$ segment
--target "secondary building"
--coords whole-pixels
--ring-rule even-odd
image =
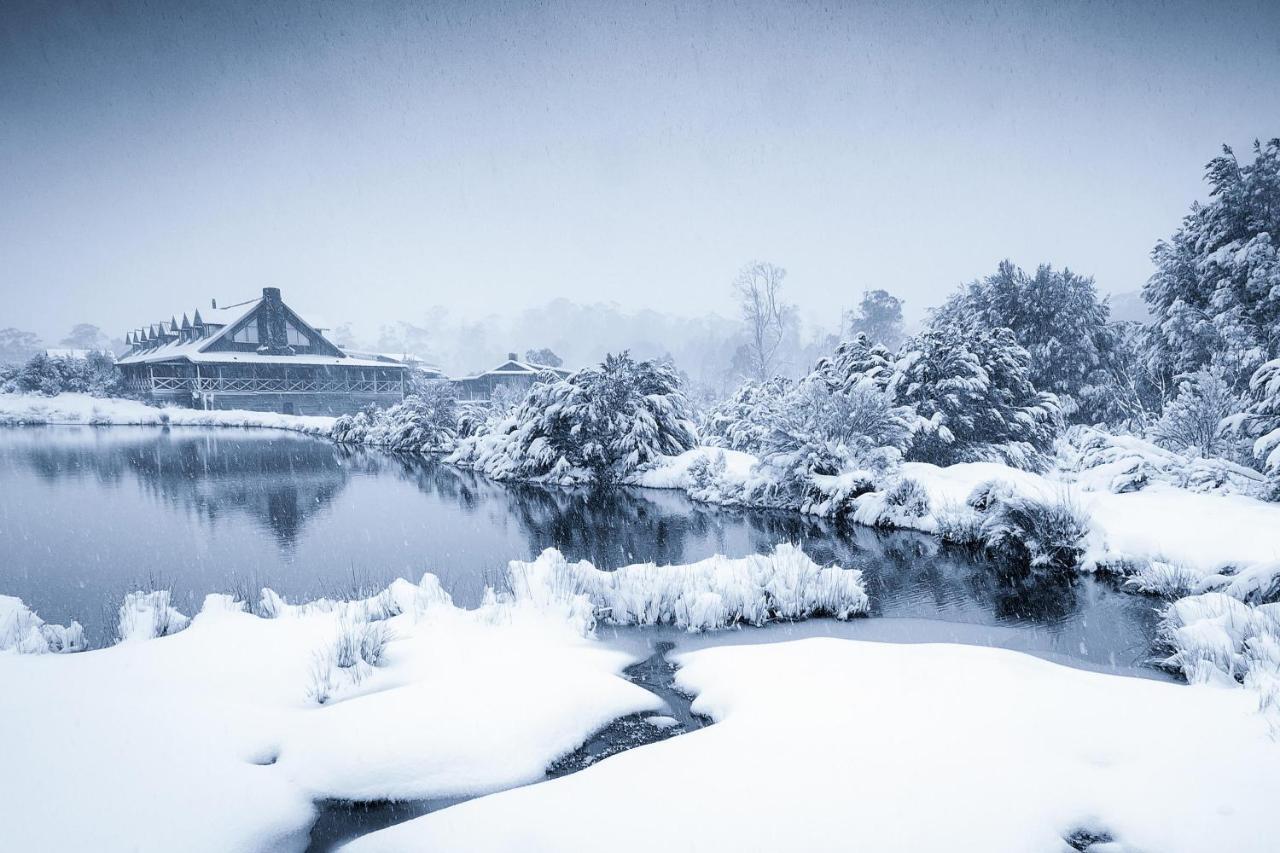
[[[560,378],[568,377],[573,371],[519,360],[515,351],[507,354],[507,360],[493,369],[477,374],[453,380],[457,398],[462,401],[489,401],[499,389],[507,389],[514,395],[524,395],[540,377],[550,374]]]
[[[260,298],[220,308],[214,302],[210,309],[137,328],[125,335],[129,351],[116,362],[133,390],[158,402],[208,409],[241,409],[299,414],[340,414],[354,412],[368,405],[389,406],[403,401],[409,365],[386,356],[355,358],[339,348],[284,303],[279,288],[264,288]]]

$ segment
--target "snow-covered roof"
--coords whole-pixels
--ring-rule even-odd
[[[462,377],[462,379],[479,379],[487,376],[504,375],[536,375],[544,371],[551,371],[563,377],[570,375],[572,371],[562,368],[523,361],[509,359],[497,367],[490,370]]]
[[[277,355],[238,351],[206,351],[210,346],[224,337],[243,319],[252,313],[263,302],[261,297],[223,308],[201,309],[193,313],[191,323],[195,325],[194,314],[198,314],[201,321],[206,327],[216,327],[216,332],[187,340],[177,337],[165,343],[123,356],[116,361],[119,365],[141,364],[185,360],[195,364],[218,363],[268,364],[363,367],[391,367],[404,366],[400,361],[390,362],[373,357],[345,357],[311,354]],[[162,321],[149,327],[146,331],[164,335],[172,333],[183,327],[181,322]]]
[[[441,369],[437,366],[429,363],[412,353],[395,353],[363,351],[342,347],[343,352],[351,357],[375,360],[407,365],[411,366],[418,370],[429,372],[443,373]]]

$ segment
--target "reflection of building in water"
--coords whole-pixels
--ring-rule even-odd
[[[403,400],[408,365],[401,359],[378,355],[357,358],[341,350],[284,303],[278,288],[263,288],[263,297],[219,309],[215,304],[205,311],[146,325],[125,335],[131,350],[117,361],[131,388],[155,400],[206,409],[242,409],[300,414],[346,414],[371,404],[386,406]],[[440,371],[418,364],[415,369],[438,377]]]
[[[326,508],[347,483],[348,474],[339,462],[332,445],[287,433],[235,431],[220,439],[215,431],[140,430],[128,439],[113,431],[111,442],[98,442],[92,429],[85,432],[60,431],[43,434],[42,440],[24,448],[21,457],[42,478],[50,480],[92,477],[103,483],[120,484],[130,475],[147,494],[213,522],[234,511],[248,516],[271,533],[281,545],[294,545],[306,521]]]

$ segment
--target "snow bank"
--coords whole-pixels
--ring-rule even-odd
[[[39,654],[78,651],[85,647],[84,633],[81,624],[73,621],[70,626],[48,624],[16,597],[0,595],[0,652],[11,651],[21,654]]]
[[[693,708],[719,721],[709,728],[612,757],[574,775],[461,804],[363,837],[343,849],[355,853],[414,850],[648,851],[662,838],[685,850],[848,850],[1012,853],[1071,850],[1064,839],[1076,832],[1110,836],[1110,851],[1160,850],[1164,853],[1202,853],[1207,850],[1270,853],[1276,842],[1267,822],[1280,782],[1280,750],[1244,691],[1193,687],[1079,671],[1006,650],[946,645],[902,645],[824,638],[772,644],[720,646],[679,655],[678,686],[696,696]],[[644,832],[618,831],[635,824],[637,814],[645,818]]]
[[[866,612],[869,604],[860,571],[820,566],[793,545],[779,544],[772,553],[735,559],[718,556],[683,566],[634,565],[607,572],[596,570],[589,562],[569,562],[557,551],[549,548],[534,562],[512,561],[508,577],[516,602],[528,601],[543,609],[556,607],[575,621],[593,617],[613,624],[632,625],[668,624],[690,631],[713,630],[740,623],[760,625],[771,620],[831,616],[843,620]],[[590,616],[571,602],[584,597]]]
[[[282,429],[327,437],[336,419],[323,416],[299,416],[237,410],[201,410],[176,407],[158,408],[133,400],[114,398],[96,398],[85,394],[65,393],[53,397],[19,394],[0,394],[0,425],[86,424],[91,425],[163,425],[246,427]]]
[[[6,769],[0,788],[0,850],[160,851],[179,846],[190,851],[304,850],[316,800],[436,797],[474,794],[540,779],[546,766],[618,716],[665,710],[662,701],[619,675],[633,657],[604,647],[561,619],[524,602],[491,600],[476,611],[454,608],[431,575],[420,584],[398,582],[383,597],[347,604],[289,605],[273,595],[274,619],[253,615],[227,596],[212,595],[182,633],[73,655],[0,655],[0,750]],[[379,625],[385,644],[375,666],[360,650],[360,667],[329,659],[344,630]],[[318,661],[334,667],[334,690],[324,705],[310,698]],[[7,627],[18,607],[4,598],[0,618]],[[158,597],[129,612],[157,612]],[[367,610],[377,621],[359,621]]]

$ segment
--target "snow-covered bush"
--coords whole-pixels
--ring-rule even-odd
[[[931,330],[909,341],[895,364],[887,389],[896,404],[910,406],[917,415],[907,459],[943,465],[975,461],[997,461],[1027,470],[1042,470],[1061,424],[1057,399],[1051,394],[1038,392],[1029,379],[1029,357],[1008,329],[978,332],[955,327]]]
[[[0,651],[13,650],[20,654],[37,654],[70,652],[83,650],[86,646],[83,628],[77,621],[67,626],[48,624],[18,598],[0,594]]]
[[[608,572],[595,569],[589,562],[568,562],[557,550],[549,549],[532,562],[512,561],[508,572],[515,602],[526,602],[541,609],[567,607],[575,612],[585,605],[598,621],[624,625],[669,624],[687,631],[715,630],[738,624],[761,625],[769,621],[828,616],[843,620],[866,613],[869,605],[860,571],[819,565],[794,545],[779,544],[771,554],[757,554],[737,559],[719,556],[682,566],[632,565]]]
[[[534,385],[521,404],[493,429],[462,441],[448,460],[463,467],[472,467],[493,478],[533,480],[563,484],[581,483],[614,484],[663,455],[675,455],[696,445],[695,427],[676,374],[667,366],[653,361],[635,361],[626,353],[610,355],[597,367],[581,370],[566,379]]]
[[[876,527],[906,529],[922,529],[931,532],[934,525],[929,497],[925,489],[918,481],[904,477],[883,492],[867,495],[858,501],[854,519],[858,523]]]
[[[447,451],[452,448],[458,429],[457,405],[451,386],[446,382],[434,382],[423,386],[419,394],[406,397],[403,402],[386,409],[374,409],[340,417],[334,423],[330,435],[336,443],[357,444],[380,447],[389,450],[420,453]]]
[[[1167,405],[1151,431],[1151,436],[1157,444],[1170,449],[1188,452],[1203,457],[1222,456],[1230,450],[1230,443],[1222,428],[1225,419],[1241,410],[1242,404],[1218,368],[1207,368],[1180,377],[1177,394]]]
[[[709,409],[701,418],[699,434],[703,442],[708,445],[757,454],[761,452],[765,437],[769,434],[771,420],[782,410],[784,399],[793,388],[792,380],[777,377],[765,382],[749,381],[737,389],[732,396]]]
[[[1268,496],[1271,500],[1280,501],[1280,358],[1265,363],[1255,371],[1250,380],[1250,404],[1246,411],[1229,419],[1226,424],[1235,434],[1253,439],[1252,452],[1259,467],[1267,474],[1270,484]]]
[[[1011,567],[1040,574],[1060,572],[1075,569],[1086,549],[1085,541],[1090,531],[1088,521],[1079,508],[1065,498],[1041,498],[1004,491],[985,484],[969,500],[969,505],[981,514],[980,534],[985,550]]]
[[[1159,446],[1150,441],[1130,435],[1113,435],[1097,429],[1077,425],[1068,429],[1058,444],[1057,467],[1085,490],[1119,493],[1139,491],[1156,482],[1162,482],[1196,492],[1261,496],[1266,488],[1264,476],[1252,469],[1226,459],[1191,456]]]
[[[51,357],[40,352],[11,373],[0,390],[9,393],[36,393],[52,397],[62,393],[82,393],[97,397],[117,397],[126,395],[123,377],[110,355],[92,351],[84,358]]]

